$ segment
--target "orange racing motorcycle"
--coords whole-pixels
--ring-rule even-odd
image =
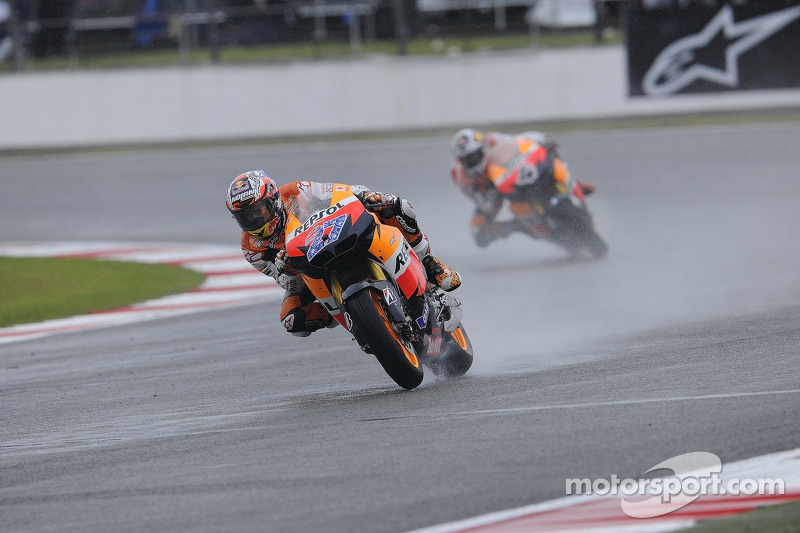
[[[594,187],[578,182],[559,158],[554,156],[554,152],[534,143],[529,143],[530,147],[507,166],[493,168],[488,171],[488,177],[493,186],[502,197],[509,201],[509,208],[515,217],[512,222],[517,230],[527,234],[534,238],[549,241],[561,247],[574,256],[587,255],[598,260],[607,255],[608,246],[597,231],[585,197],[594,191]],[[551,171],[541,172],[539,168],[551,168]]]
[[[468,371],[473,361],[472,345],[461,322],[463,314],[460,302],[437,286],[428,283],[420,260],[398,229],[381,223],[375,215],[367,211],[347,184],[326,184],[326,194],[321,198],[315,196],[308,205],[295,204],[289,207],[286,231],[286,251],[292,266],[299,271],[309,289],[339,323],[351,333],[363,351],[374,355],[387,373],[399,386],[409,390],[418,386],[424,378],[423,366],[427,366],[437,375],[447,377],[461,376]]]

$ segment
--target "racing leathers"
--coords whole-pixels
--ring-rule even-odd
[[[555,140],[540,132],[530,131],[518,135],[490,132],[485,135],[485,153],[484,170],[477,176],[470,175],[458,158],[454,157],[451,169],[451,176],[454,182],[475,204],[476,208],[470,223],[472,234],[477,246],[485,247],[495,240],[506,237],[517,230],[536,238],[541,238],[548,232],[542,216],[544,212],[537,212],[535,198],[548,199],[554,192],[554,188],[566,181],[570,174],[558,154]],[[496,221],[506,199],[513,216],[512,220]]]
[[[322,327],[335,327],[337,323],[322,304],[318,302],[297,271],[289,263],[285,250],[285,227],[266,239],[258,239],[243,230],[241,238],[241,248],[246,259],[254,268],[277,280],[285,291],[280,311],[280,320],[287,331],[297,336],[306,336]],[[444,290],[452,290],[461,284],[458,274],[431,255],[428,238],[420,229],[416,219],[416,213],[409,202],[394,195],[372,191],[361,185],[353,185],[352,190],[367,210],[375,214],[381,222],[399,229],[418,257],[422,258],[429,280],[440,285]],[[309,203],[313,198],[323,197],[326,187],[331,189],[331,184],[307,181],[295,181],[279,187],[280,194],[285,210],[290,212],[295,202]]]

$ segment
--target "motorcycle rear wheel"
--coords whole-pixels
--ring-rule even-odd
[[[452,378],[462,376],[470,369],[473,362],[473,348],[470,340],[466,333],[463,325],[459,325],[454,331],[446,334],[441,355],[437,357],[427,365],[438,376],[446,378]]]
[[[371,353],[375,356],[388,375],[401,387],[410,390],[420,385],[424,377],[422,365],[412,345],[399,334],[389,316],[378,293],[370,288],[359,292],[348,298],[345,304],[345,308],[354,323],[358,324],[359,337],[357,340],[362,346],[366,345]]]
[[[552,231],[549,238],[572,253],[587,252],[595,259],[602,259],[607,255],[608,246],[595,230],[590,214],[580,209],[567,200],[562,200],[551,209],[549,214],[556,222],[558,227]]]

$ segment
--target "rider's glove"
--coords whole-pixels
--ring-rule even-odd
[[[272,262],[267,262],[267,263],[262,270],[263,273],[277,280],[280,275],[276,265]]]
[[[281,249],[278,253],[275,260],[275,264],[279,274],[282,274],[286,270],[288,258],[288,254],[286,253],[285,249]]]
[[[288,257],[285,250],[281,249],[273,261],[268,261],[263,270],[264,273],[277,280],[286,270]]]
[[[374,192],[364,197],[363,202],[365,208],[372,212],[376,213],[383,218],[392,218],[402,213],[402,206],[401,199],[391,194]]]
[[[275,260],[275,265],[279,272],[276,279],[281,287],[293,294],[299,294],[305,286],[299,271],[292,267],[287,252],[282,248],[278,253]]]

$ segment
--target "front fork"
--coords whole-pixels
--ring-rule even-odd
[[[463,315],[460,302],[437,286],[429,283],[426,291],[422,294],[404,298],[395,283],[387,277],[382,268],[374,262],[368,261],[364,278],[343,288],[343,282],[337,272],[331,272],[330,278],[332,295],[342,309],[344,301],[352,295],[361,290],[375,290],[379,293],[392,319],[396,325],[399,333],[412,343],[419,357],[426,353],[432,331],[451,332],[457,328]]]
[[[409,299],[404,298],[397,284],[388,277],[380,265],[371,261],[366,261],[365,270],[357,276],[350,275],[349,279],[342,279],[339,273],[334,271],[330,273],[332,295],[339,307],[343,309],[343,303],[352,295],[362,290],[372,290],[378,293],[399,333],[412,342],[423,337],[418,333],[420,329],[424,331],[427,322],[428,304],[424,295],[416,296]],[[357,281],[353,281],[354,276]]]

